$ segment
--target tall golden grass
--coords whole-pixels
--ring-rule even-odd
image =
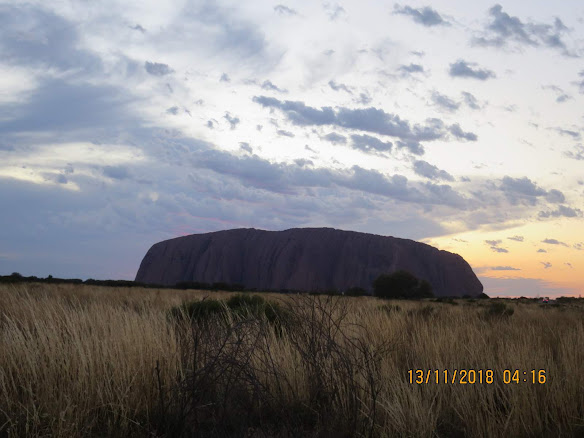
[[[584,436],[584,307],[573,303],[556,307],[514,302],[506,305],[514,310],[512,315],[489,311],[492,300],[458,301],[454,304],[425,301],[382,301],[372,297],[342,298],[268,294],[261,295],[279,304],[287,318],[282,330],[276,330],[264,319],[229,314],[227,320],[192,321],[170,317],[170,310],[185,302],[210,297],[224,300],[230,293],[30,284],[26,285],[0,285],[0,436],[322,436],[495,437]],[[494,370],[493,384],[428,383],[416,384],[409,381],[408,370]],[[525,382],[504,384],[504,370],[546,370],[545,384]]]

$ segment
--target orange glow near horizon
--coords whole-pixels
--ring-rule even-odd
[[[491,231],[480,230],[424,240],[425,242],[441,249],[459,254],[471,265],[477,276],[498,279],[535,279],[550,289],[556,288],[560,290],[557,294],[550,291],[549,295],[580,296],[584,291],[584,238],[575,234],[574,219],[562,219],[552,222],[534,222],[510,229]],[[505,292],[505,296],[514,296],[512,291],[496,288],[490,292],[495,295]],[[515,296],[525,295],[525,293],[519,293]],[[489,290],[484,290],[489,295]]]

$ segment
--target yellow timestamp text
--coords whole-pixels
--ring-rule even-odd
[[[408,381],[412,384],[459,384],[463,385],[470,384],[492,384],[499,381],[505,384],[517,384],[522,383],[541,384],[545,384],[547,380],[546,370],[540,369],[523,370],[517,369],[507,369],[497,372],[491,369],[455,369],[451,370],[447,369],[410,369],[408,372]]]

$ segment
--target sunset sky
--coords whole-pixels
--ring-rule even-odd
[[[584,61],[584,2],[578,0],[489,2],[453,0],[396,3],[373,1],[127,1],[0,1],[0,273],[78,278],[133,278],[147,249],[155,242],[182,235],[242,227],[279,230],[295,227],[329,227],[413,239],[459,254],[469,262],[490,296],[584,295]]]

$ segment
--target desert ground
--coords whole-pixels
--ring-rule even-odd
[[[584,437],[584,307],[582,299],[543,305],[533,300],[451,300],[387,301],[372,297],[343,297],[246,293],[244,299],[234,293],[187,290],[124,288],[55,284],[1,284],[0,289],[0,436],[64,437],[97,436],[221,437],[225,436],[274,437],[312,436],[317,437],[531,437]]]

